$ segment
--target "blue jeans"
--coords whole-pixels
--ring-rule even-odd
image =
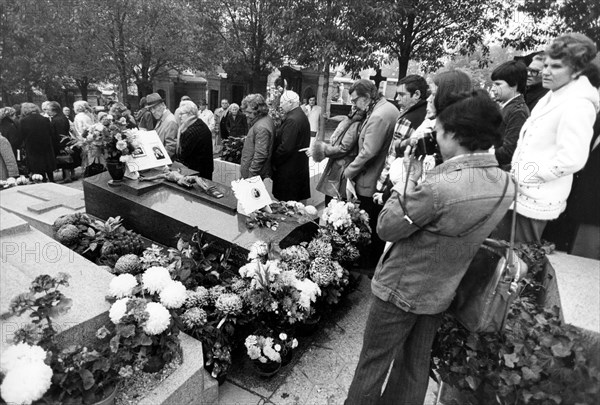
[[[443,314],[427,315],[419,315],[407,312],[390,303],[375,297],[369,313],[365,329],[363,345],[358,363],[345,405],[359,404],[364,405],[370,404],[419,405],[423,404],[428,387],[431,347]],[[393,366],[385,390],[382,395],[382,387],[393,359]]]

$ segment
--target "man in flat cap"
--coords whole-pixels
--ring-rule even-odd
[[[300,107],[298,93],[288,90],[281,95],[280,102],[280,107],[286,115],[276,134],[272,158],[273,179],[273,196],[281,201],[300,201],[310,198],[310,185],[308,157],[304,151],[310,146],[310,124],[306,115]]]
[[[157,121],[154,128],[168,153],[171,158],[174,158],[176,151],[177,139],[178,125],[174,116],[166,106],[165,102],[158,93],[152,93],[146,97],[146,106]]]

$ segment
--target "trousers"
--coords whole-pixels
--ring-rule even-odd
[[[377,404],[402,405],[423,405],[428,386],[431,349],[435,335],[441,323],[443,313],[432,315],[420,315],[404,311],[395,305],[375,297],[369,313],[364,333],[363,344],[358,363],[345,403],[347,405],[373,405]],[[391,364],[392,368],[385,388],[382,393],[383,386]]]

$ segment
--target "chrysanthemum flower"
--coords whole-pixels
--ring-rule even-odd
[[[6,403],[13,404],[30,404],[34,401],[40,399],[50,387],[53,373],[51,368],[43,362],[32,362],[34,363],[22,364],[10,370],[5,376],[0,388],[0,394]]]
[[[186,300],[187,296],[187,289],[181,282],[177,281],[172,281],[161,291],[160,296],[161,303],[167,308],[172,309],[180,308]]]
[[[143,326],[144,332],[150,335],[157,335],[163,332],[168,328],[170,324],[171,316],[169,312],[162,304],[154,302],[149,302],[146,306],[146,310],[150,316]]]
[[[160,293],[168,284],[172,282],[172,279],[169,272],[167,268],[161,267],[149,267],[144,273],[142,277],[143,286],[145,290],[151,293]]]
[[[129,300],[129,298],[122,298],[113,303],[109,311],[109,318],[114,324],[118,324],[125,315],[127,311],[127,303]]]
[[[131,274],[122,274],[112,279],[109,285],[109,295],[116,298],[121,298],[131,296],[133,290],[138,284],[136,278]]]

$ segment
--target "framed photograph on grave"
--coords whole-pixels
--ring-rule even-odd
[[[132,157],[133,155],[134,159],[136,158],[140,158],[146,156],[146,153],[143,147],[143,146],[139,145],[132,153]]]
[[[171,165],[172,162],[156,131],[137,131],[137,140],[139,141],[140,145],[132,155],[133,159],[129,159],[127,162],[127,167],[130,172],[137,172],[167,165]]]

